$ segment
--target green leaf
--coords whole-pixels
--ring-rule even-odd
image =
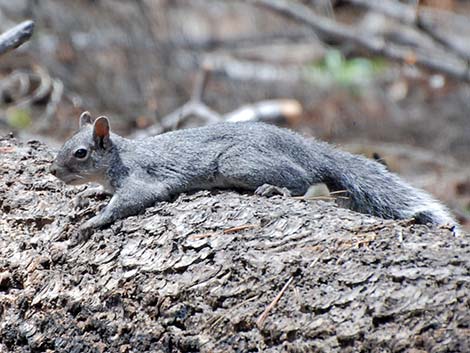
[[[25,109],[19,108],[14,107],[7,110],[7,119],[8,125],[14,128],[19,129],[24,129],[31,125],[32,121],[31,115],[29,111]]]

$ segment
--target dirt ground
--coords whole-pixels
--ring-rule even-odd
[[[9,136],[0,140],[0,174],[0,352],[346,352],[470,352],[470,275],[470,244],[468,236],[456,238],[447,229],[432,229],[406,221],[387,221],[338,208],[330,202],[299,200],[279,197],[267,198],[232,192],[200,192],[149,208],[144,214],[118,221],[108,228],[96,232],[87,240],[77,238],[77,228],[108,201],[93,198],[79,209],[74,208],[73,197],[84,187],[67,187],[46,172],[53,155],[44,145],[36,141],[21,143]]]

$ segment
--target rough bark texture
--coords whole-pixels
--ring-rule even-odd
[[[36,352],[50,350],[60,352],[367,352],[469,352],[470,243],[468,237],[456,238],[446,229],[430,229],[407,222],[386,221],[338,208],[330,203],[318,201],[311,202],[281,197],[265,198],[232,192],[202,192],[178,197],[174,202],[158,204],[141,215],[116,222],[111,227],[95,232],[88,241],[74,243],[78,226],[107,201],[92,199],[81,209],[73,209],[73,197],[81,188],[67,187],[46,173],[52,154],[39,142],[20,143],[8,137],[0,140],[0,312],[0,352]],[[285,290],[263,321],[260,316],[287,283]]]

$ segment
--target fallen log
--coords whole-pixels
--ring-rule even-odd
[[[53,156],[47,147],[35,140],[24,144],[8,136],[0,140],[0,207],[2,214],[0,221],[0,352],[52,351],[63,352],[268,352],[413,351],[458,352],[469,351],[470,242],[468,236],[457,238],[447,229],[433,229],[407,221],[383,220],[336,207],[332,202],[310,201],[280,197],[266,198],[228,191],[204,192],[180,196],[172,202],[159,204],[140,215],[118,221],[110,227],[97,231],[85,242],[74,242],[79,225],[96,212],[105,201],[93,198],[80,209],[74,209],[73,197],[84,187],[66,187],[47,172]]]

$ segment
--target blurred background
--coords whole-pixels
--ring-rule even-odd
[[[0,57],[0,134],[4,135],[11,131],[21,138],[43,140],[55,148],[75,131],[79,114],[86,109],[94,115],[109,115],[115,131],[125,135],[168,130],[164,119],[189,101],[197,101],[205,109],[222,119],[230,112],[246,105],[269,99],[291,99],[301,104],[275,121],[310,136],[333,143],[346,150],[385,161],[389,168],[417,186],[426,189],[448,205],[467,227],[470,214],[470,41],[470,1],[456,0],[399,1],[339,0],[226,0],[0,0],[0,33],[27,19],[35,20],[34,35],[25,45]],[[179,125],[200,125],[208,123],[197,111]]]

